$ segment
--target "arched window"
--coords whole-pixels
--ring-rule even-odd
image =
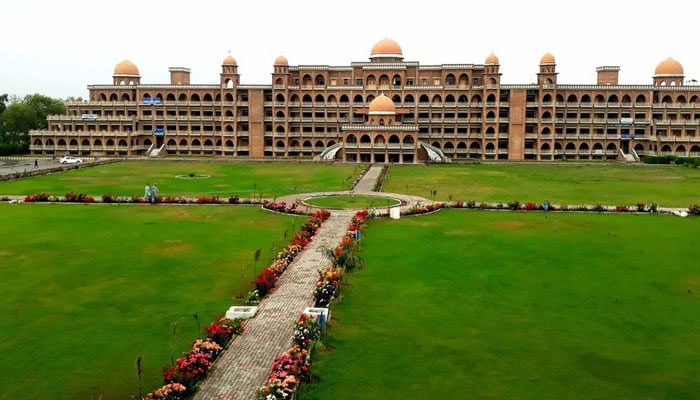
[[[305,86],[311,86],[312,80],[311,76],[309,74],[305,74],[302,79],[302,85]]]
[[[389,77],[385,74],[381,74],[379,80],[379,86],[384,88],[388,88],[389,86]]]
[[[684,104],[687,102],[685,96],[681,95],[680,94],[677,98],[677,103]]]
[[[280,140],[279,139],[276,143],[276,148],[280,149],[284,149],[285,148],[285,144],[284,141]]]
[[[496,96],[492,93],[487,96],[487,103],[495,103],[496,101]]]
[[[94,143],[93,141],[93,146],[96,147],[101,147],[102,145],[102,143],[100,139],[95,139]]]
[[[373,101],[375,97],[375,96],[371,94],[367,96],[366,101],[367,103],[371,103]]]
[[[125,139],[121,139],[118,144],[121,147],[126,147],[127,145],[127,143]]]
[[[99,100],[102,101],[107,101],[107,96],[103,93],[102,92],[99,96]]]
[[[666,104],[671,103],[672,103],[672,98],[668,95],[667,95],[662,98],[662,103]]]
[[[374,140],[375,145],[384,145],[385,143],[385,139],[383,135],[377,135]]]
[[[168,146],[176,146],[176,141],[173,139],[169,139],[167,143]]]
[[[226,125],[225,127],[225,131],[228,132],[233,132],[234,130],[232,125]]]
[[[458,104],[464,106],[462,105],[467,105],[468,102],[467,97],[466,95],[460,95],[458,98]]]
[[[567,144],[565,148],[565,150],[575,150],[576,148],[575,144],[571,142],[567,143]]]
[[[693,95],[688,102],[693,104],[698,102],[698,97],[697,95]]]
[[[114,141],[112,139],[108,139],[106,142],[106,146],[109,147],[113,147],[114,145]],[[60,144],[60,139],[59,141],[59,146]],[[126,146],[126,142],[124,142],[125,144]]]
[[[126,102],[130,101],[130,97],[128,93],[123,93],[121,97],[121,101],[128,101]]]
[[[318,140],[317,141],[314,146],[315,148],[320,149],[324,148],[324,145],[322,141]]]
[[[172,93],[168,93],[166,97],[166,100],[169,101],[176,101],[175,95]]]
[[[206,139],[204,143],[204,146],[213,146],[213,142],[209,139]]]
[[[85,139],[83,139],[81,143],[81,146],[87,146],[89,147],[90,145],[89,140]]]
[[[636,103],[646,103],[646,97],[642,94],[640,94],[636,97],[635,102]]]
[[[494,111],[489,111],[486,116],[486,117],[488,120],[495,119],[495,115]]]
[[[183,93],[178,96],[178,101],[185,102],[187,101],[187,97],[186,94]]]
[[[434,95],[432,100],[432,104],[435,105],[440,105],[442,103],[442,99],[441,96],[437,95]]]
[[[625,104],[630,104],[631,102],[631,97],[628,95],[624,95],[622,99],[622,103]]]
[[[315,98],[315,103],[318,104],[324,104],[325,102],[324,96],[320,94],[317,94]]]
[[[285,133],[285,129],[284,126],[280,125],[279,124],[276,128],[276,132],[279,133]]]
[[[191,101],[195,102],[199,102],[201,100],[199,95],[195,93],[191,95],[190,100]]]
[[[552,96],[549,94],[545,94],[542,99],[542,102],[547,103],[551,103],[552,101]]]
[[[608,97],[608,103],[610,103],[614,104],[618,103],[618,97],[614,94],[613,94]]]
[[[191,143],[192,146],[194,147],[201,146],[201,141],[200,143],[199,139],[194,139]]]
[[[307,148],[311,148],[313,147],[311,141],[307,140],[306,139],[303,143],[302,147]]]
[[[188,143],[186,139],[181,139],[179,145],[182,147],[187,147],[188,145]]]
[[[147,138],[147,139],[144,140],[144,145],[146,146],[150,146],[152,145],[152,141],[151,140]]]
[[[597,104],[601,104],[605,102],[605,99],[603,95],[599,94],[595,96],[595,103]]]
[[[312,101],[312,99],[310,95],[309,94],[305,94],[302,98],[302,102],[305,103],[311,103]]]
[[[355,135],[353,134],[349,134],[346,139],[346,142],[349,143],[357,143],[357,139]]]
[[[578,101],[578,100],[576,96],[577,95],[571,94],[567,97],[567,103],[577,103]]]
[[[435,141],[436,142],[432,142],[431,145],[432,146],[438,149],[441,149],[441,144],[439,142]]]
[[[455,75],[451,74],[446,75],[445,80],[447,86],[454,86],[456,83],[456,79]]]
[[[203,101],[209,102],[213,101],[213,99],[211,95],[207,93],[203,97]]]
[[[419,97],[419,103],[429,103],[429,97],[426,95],[424,94]]]
[[[396,135],[391,135],[389,138],[389,143],[391,144],[395,144],[400,143],[400,140],[398,136]]]
[[[551,133],[551,131],[549,127],[544,127],[541,132],[541,134],[547,136],[545,135],[550,135]]]
[[[413,137],[408,135],[403,138],[403,144],[413,144],[414,142]]]
[[[411,105],[415,103],[415,100],[413,96],[409,94],[405,96],[404,100],[404,104],[409,105]]]
[[[453,104],[455,103],[455,99],[453,95],[449,94],[445,97],[445,103],[448,104]]]
[[[476,103],[480,103],[482,102],[482,98],[479,94],[472,96],[470,103],[472,104]]]
[[[543,143],[541,146],[540,150],[543,151],[547,151],[551,150],[551,147],[549,143]]]
[[[392,78],[392,86],[395,87],[400,87],[402,82],[401,76],[397,74],[395,74]]]
[[[360,141],[362,143],[371,143],[371,139],[369,135],[365,134],[361,136]]]
[[[603,147],[601,143],[595,143],[593,146],[593,150],[596,151],[602,151],[603,149]]]
[[[356,95],[355,95],[353,99],[353,103],[357,105],[362,105],[364,101],[363,100],[362,95],[358,94]]]
[[[589,150],[589,148],[588,144],[584,142],[579,145],[579,151],[582,151]]]
[[[584,104],[590,104],[591,102],[591,98],[588,94],[584,94],[581,98],[581,103]]]
[[[541,119],[546,120],[550,120],[552,117],[551,113],[548,111],[546,111],[542,113]]]
[[[487,144],[485,148],[488,152],[489,150],[491,151],[495,150],[495,146],[494,143],[491,142]]]
[[[344,94],[340,96],[340,103],[349,103],[349,97],[346,95]]]
[[[337,103],[337,99],[336,99],[335,95],[329,95],[327,99],[327,102],[332,105],[335,105]]]
[[[398,95],[393,95],[392,98],[392,100],[397,106],[401,104],[401,97]]]
[[[277,103],[283,103],[285,102],[285,98],[283,94],[279,93],[278,93],[275,98]]]
[[[671,149],[670,145],[666,144],[667,145],[662,146],[661,151],[663,153],[671,152]],[[59,144],[60,146],[60,141]]]
[[[280,77],[278,77],[275,81],[275,85],[282,86],[284,82],[282,78]]]
[[[616,145],[614,143],[610,143],[606,146],[606,150],[611,151],[616,151],[617,149]]]
[[[374,75],[371,74],[367,76],[366,80],[367,86],[376,86],[376,79]]]
[[[325,80],[322,74],[317,74],[315,78],[315,84],[319,86],[325,85]]]
[[[460,73],[459,81],[458,83],[459,87],[465,87],[469,85],[469,78],[467,74],[463,73],[461,75]]]
[[[492,135],[495,134],[495,131],[493,127],[488,127],[486,130],[486,134]]]
[[[564,102],[564,98],[563,95],[559,94],[558,94],[555,96],[556,102],[560,103]]]
[[[285,114],[284,112],[280,110],[281,111],[277,111],[275,115],[276,118],[283,119],[285,118]]]
[[[118,99],[118,98],[117,94],[113,93],[110,96],[109,100],[112,101],[117,101]]]
[[[678,145],[676,149],[676,153],[685,154],[686,150],[684,145]]]
[[[230,140],[226,140],[225,145],[227,147],[234,147],[234,145],[233,141],[229,139]]]

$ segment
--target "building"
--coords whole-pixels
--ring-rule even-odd
[[[682,64],[668,57],[657,66],[650,85],[623,85],[618,82],[619,66],[598,66],[596,84],[558,84],[555,56],[548,53],[541,58],[536,84],[502,84],[498,58],[491,53],[482,64],[422,65],[414,61],[404,61],[401,46],[387,37],[373,46],[368,62],[354,62],[347,66],[309,65],[291,66],[283,55],[274,60],[270,85],[241,85],[236,59],[228,55],[223,61],[218,84],[191,84],[189,68],[170,67],[170,84],[143,84],[137,66],[126,59],[115,66],[111,85],[89,85],[89,102],[67,102],[67,115],[49,116],[49,129],[30,132],[32,154],[65,154],[112,156],[178,155],[212,155],[235,158],[317,158],[364,162],[413,162],[469,159],[530,160],[594,160],[635,159],[644,154],[666,154],[700,156],[700,86],[685,84]]]

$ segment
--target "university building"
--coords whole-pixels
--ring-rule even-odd
[[[669,57],[657,66],[650,85],[623,85],[618,82],[619,66],[598,66],[596,84],[558,84],[555,56],[545,53],[540,62],[536,84],[502,84],[498,58],[491,53],[482,64],[423,65],[415,61],[404,61],[400,45],[387,37],[373,46],[368,62],[354,62],[347,66],[311,65],[290,65],[283,55],[273,61],[270,85],[241,85],[236,60],[230,55],[223,60],[218,84],[191,84],[189,68],[171,67],[169,84],[143,84],[137,66],[126,59],[115,66],[112,84],[89,85],[89,102],[67,102],[67,114],[50,116],[48,129],[30,132],[30,149],[33,154],[124,156],[204,155],[237,158],[310,158],[359,162],[446,162],[463,159],[502,160],[638,160],[643,154],[669,154],[700,157],[700,86],[685,85],[683,66]]]

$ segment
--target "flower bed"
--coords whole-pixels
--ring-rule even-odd
[[[438,203],[434,203],[426,205],[417,205],[410,208],[410,209],[403,213],[403,215],[419,215],[434,212],[446,207],[446,203],[439,202]]]
[[[197,383],[206,377],[213,363],[235,336],[242,334],[245,328],[245,320],[239,319],[233,320],[220,317],[205,327],[206,339],[194,341],[191,349],[175,361],[175,365],[167,365],[163,367],[164,386],[146,395],[145,399],[174,400],[181,400],[193,394]],[[319,228],[331,215],[326,209],[314,213],[292,238],[289,245],[279,252],[271,265],[263,270],[255,280],[255,299],[258,300],[266,295],[273,289],[278,278],[310,241]],[[278,378],[283,377],[279,382],[275,381],[275,385],[280,385],[274,391],[285,390],[296,385],[299,381],[296,377],[308,379],[308,374],[302,374],[303,370],[308,371],[310,365],[308,347],[318,336],[318,325],[304,317],[300,319],[295,327],[295,346],[286,353],[287,357],[278,358],[275,365]]]
[[[613,212],[626,213],[630,212],[649,213],[654,213],[658,212],[658,205],[654,203],[649,204],[639,203],[633,206],[626,205],[608,206],[604,206],[599,204],[591,206],[583,204],[581,205],[571,206],[564,204],[557,206],[549,204],[546,205],[532,202],[522,203],[515,201],[506,204],[502,203],[493,203],[469,201],[465,202],[461,200],[452,203],[442,204],[442,207],[450,208],[465,209],[500,210],[508,209],[514,211],[568,211],[591,212]],[[693,206],[690,206],[691,211]]]
[[[127,196],[117,196],[107,193],[100,196],[96,199],[83,193],[75,193],[71,192],[63,196],[55,196],[44,193],[34,194],[28,195],[24,197],[24,202],[74,202],[91,203],[100,201],[104,203],[151,203],[148,198],[135,195]],[[260,201],[246,198],[242,199],[237,196],[231,196],[227,198],[221,198],[218,196],[201,196],[194,198],[166,196],[167,197],[157,196],[154,203],[171,204],[259,204]]]
[[[303,314],[295,324],[292,347],[276,358],[272,363],[268,377],[263,384],[257,391],[258,400],[273,400],[292,399],[300,383],[309,381],[311,364],[310,352],[313,344],[321,338],[321,329],[314,319]]]
[[[273,202],[265,200],[263,203],[263,208],[273,211],[281,213],[293,214],[298,215],[302,213],[297,210],[297,205],[296,203],[288,205],[284,202]]]

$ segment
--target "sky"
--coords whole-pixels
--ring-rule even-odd
[[[503,83],[531,83],[535,81],[539,60],[544,53],[551,52],[556,57],[560,83],[595,84],[595,66],[621,65],[620,82],[624,84],[650,84],[655,66],[669,55],[683,63],[687,79],[700,79],[697,18],[700,13],[700,1],[639,1],[615,0],[557,1],[542,0],[512,1],[363,1],[295,1],[131,0],[107,1],[3,0],[0,6],[0,25],[4,34],[0,41],[0,93],[23,95],[37,92],[60,98],[71,96],[87,97],[87,84],[110,84],[114,64],[126,58],[138,65],[144,83],[169,83],[169,66],[182,66],[192,68],[191,83],[217,83],[222,61],[229,52],[237,59],[242,84],[270,84],[273,59],[283,53],[292,65],[348,65],[354,61],[367,61],[372,45],[387,35],[402,46],[405,60],[429,64],[454,63],[481,63],[493,51],[500,59]]]

